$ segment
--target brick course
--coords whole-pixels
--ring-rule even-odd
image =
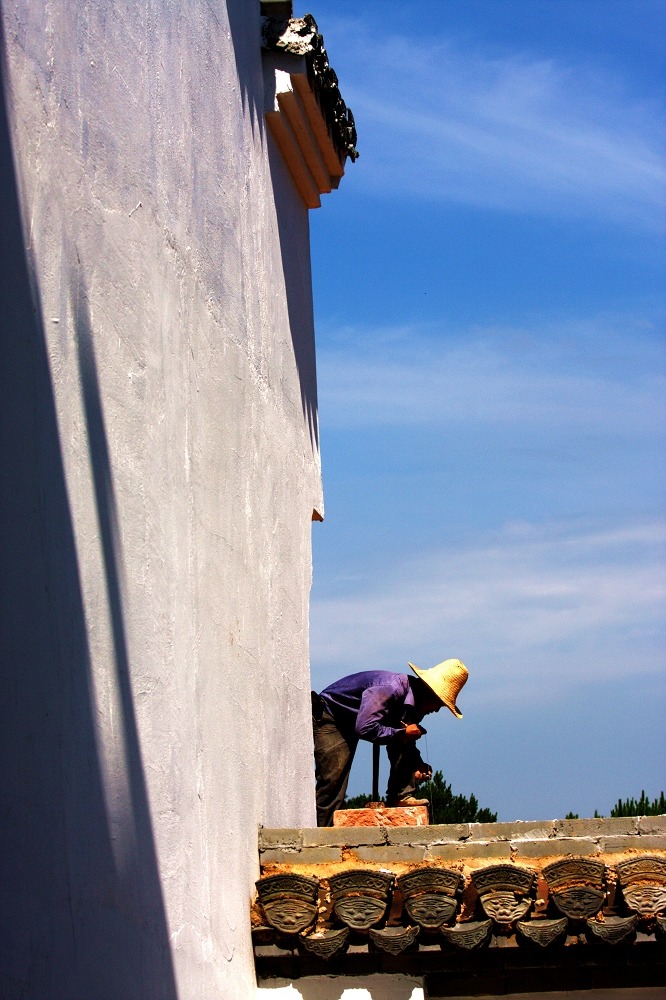
[[[502,823],[461,824],[416,826],[357,826],[311,829],[259,829],[259,850],[261,865],[314,865],[340,862],[355,858],[363,863],[388,864],[392,861],[407,864],[453,860],[539,859],[568,856],[604,856],[612,862],[612,855],[638,851],[666,852],[666,816],[650,817],[603,818]]]

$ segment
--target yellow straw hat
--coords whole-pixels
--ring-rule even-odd
[[[426,683],[458,719],[463,717],[456,705],[456,699],[468,678],[468,671],[464,664],[458,659],[448,659],[427,670],[423,670],[408,662],[409,667],[413,670],[416,675]]]

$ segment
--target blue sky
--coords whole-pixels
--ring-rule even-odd
[[[345,673],[368,668],[406,669],[408,659],[426,668],[451,655],[465,660],[471,677],[460,699],[464,720],[442,713],[428,724],[427,758],[454,786],[510,820],[608,812],[619,796],[656,795],[666,786],[665,500],[666,262],[664,122],[666,5],[645,0],[410,0],[310,0],[308,8],[317,20],[346,101],[356,116],[361,157],[311,218],[321,434],[326,520],[313,526],[314,566],[311,619],[312,684],[318,689]],[[370,789],[370,756],[366,748],[355,764],[349,791]]]

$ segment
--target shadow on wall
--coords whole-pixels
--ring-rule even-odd
[[[271,135],[265,130],[263,100],[264,91],[261,40],[260,0],[249,4],[247,0],[228,0],[227,7],[231,37],[244,110],[250,113],[252,128],[267,140],[269,162],[275,198],[282,261],[291,333],[300,386],[302,408],[308,427],[311,443],[314,450],[319,448],[314,333],[309,242],[309,225],[307,210],[304,206]],[[294,211],[292,199],[279,195],[284,189],[292,190],[301,211]]]
[[[290,329],[300,388],[302,411],[307,424],[313,450],[318,450],[319,446],[316,363],[311,275],[309,224],[308,210],[296,190],[295,186],[273,137],[268,132],[268,154],[273,188]],[[280,194],[287,189],[291,189],[300,209],[295,211],[293,200]]]
[[[118,691],[123,711],[132,829],[123,864],[119,866],[106,811],[82,592],[40,304],[26,256],[4,99],[6,73],[0,64],[0,197],[2,201],[3,238],[0,242],[0,365],[0,657],[0,750],[3,781],[0,826],[0,996],[5,1000],[39,996],[52,1000],[131,1000],[150,997],[178,1000],[130,690],[114,537],[111,477],[87,311],[81,304],[78,317],[81,377],[110,614],[113,627]],[[3,11],[0,3],[0,55],[4,58]]]
[[[261,136],[264,131],[263,104],[263,70],[262,66],[260,0],[227,0],[227,13],[238,78],[241,89],[241,97],[244,111],[250,115],[253,132],[257,130]]]

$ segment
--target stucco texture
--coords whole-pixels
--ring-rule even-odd
[[[307,212],[265,129],[258,1],[71,3],[2,0],[6,118],[0,135],[4,229],[2,253],[2,648],[3,861],[0,993],[4,1000],[26,997],[211,1000],[255,995],[248,907],[258,869],[256,828],[315,825],[309,708],[308,620],[312,510],[322,513]]]

